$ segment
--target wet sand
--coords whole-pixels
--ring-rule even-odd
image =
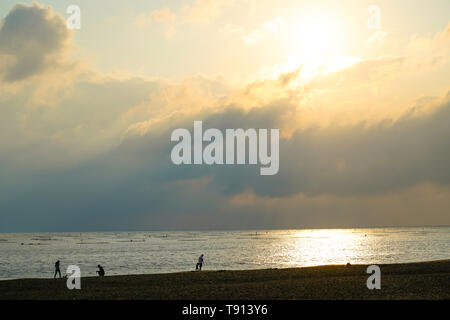
[[[203,299],[249,300],[260,299],[382,299],[450,299],[450,260],[429,262],[379,265],[381,269],[381,290],[369,290],[365,284],[370,274],[366,273],[367,265],[358,265],[348,266],[338,265],[282,269],[273,269],[238,271],[209,271],[160,274],[95,277],[81,278],[81,290],[67,290],[65,279],[25,279],[0,281],[0,300],[29,299],[61,299],[65,300],[82,299],[159,299],[167,300],[176,299],[188,300]]]

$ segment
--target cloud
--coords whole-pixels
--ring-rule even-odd
[[[244,33],[244,29],[242,27],[236,26],[232,24],[228,24],[221,28],[220,31],[221,33],[227,36],[234,35],[240,35]]]
[[[164,9],[152,11],[151,15],[153,20],[157,22],[174,22],[176,18],[176,15],[169,10],[171,9],[165,8]]]
[[[192,4],[183,6],[179,11],[175,12],[168,8],[165,8],[154,10],[147,14],[140,14],[136,21],[136,25],[143,28],[153,23],[160,23],[164,24],[165,28],[166,37],[170,38],[175,35],[176,29],[188,25],[202,25],[212,23],[221,14],[222,14],[225,8],[233,6],[236,2],[233,0],[197,0]]]
[[[64,19],[59,15],[54,13],[51,8],[47,8],[35,2],[30,6],[23,4],[15,5],[5,18],[0,23],[0,56],[5,63],[0,64],[0,72],[3,76],[4,81],[11,82],[20,81],[53,69],[62,67],[70,46],[71,37],[71,33],[66,26]]]
[[[155,10],[147,14],[141,14],[137,19],[136,23],[140,28],[144,28],[153,23],[161,23],[165,25],[166,31],[166,36],[170,38],[174,35],[177,21],[177,17],[176,14],[172,12],[169,8],[162,8],[164,9]]]
[[[410,58],[406,56],[400,56],[396,57],[382,57],[362,60],[350,66],[339,71],[317,76],[307,84],[308,89],[319,88],[353,88],[371,86],[398,74],[403,70],[407,68]]]
[[[377,30],[367,39],[364,42],[367,44],[372,44],[376,42],[381,42],[386,38],[389,33],[390,32],[379,30]]]
[[[235,35],[239,36],[246,45],[252,45],[260,41],[266,37],[270,35],[275,34],[280,27],[280,26],[283,21],[283,17],[276,17],[269,21],[268,21],[259,27],[247,32],[241,27],[230,24],[226,25],[219,31],[226,36],[235,36]]]
[[[450,21],[444,31],[438,33],[432,38],[429,37],[413,35],[410,40],[409,47],[414,50],[419,51],[425,51],[425,52],[433,50],[437,50],[442,49],[448,51],[450,48]]]
[[[191,128],[193,122],[182,115],[165,121],[163,125],[152,127],[143,135],[130,135],[118,146],[97,156],[59,170],[52,168],[30,176],[18,172],[12,181],[7,179],[8,188],[2,183],[0,202],[3,212],[17,212],[2,218],[5,226],[18,229],[24,219],[46,230],[97,230],[167,228],[309,227],[325,227],[375,225],[448,224],[450,175],[446,174],[449,160],[449,136],[450,107],[449,96],[445,97],[436,111],[426,116],[413,112],[404,116],[400,121],[367,127],[362,123],[356,126],[317,128],[296,131],[292,136],[281,139],[280,174],[270,177],[263,177],[258,174],[258,166],[174,166],[170,160],[170,131],[177,127]],[[287,109],[284,105],[267,105],[245,111],[231,106],[219,110],[204,118],[204,126],[222,129],[233,127],[260,128],[281,126]]]
[[[450,93],[438,98],[433,92],[407,88],[416,81],[423,85],[423,73],[414,67],[419,60],[428,68],[435,53],[445,56],[447,31],[437,35],[437,44],[417,55],[364,59],[349,67],[322,75],[303,87],[296,82],[303,68],[282,74],[273,79],[258,79],[242,85],[230,84],[224,78],[199,75],[175,82],[156,78],[106,76],[88,68],[76,73],[65,72],[66,83],[53,71],[68,68],[71,33],[62,28],[63,18],[48,8],[35,4],[31,6],[17,5],[6,17],[0,30],[1,69],[5,78],[0,86],[0,148],[0,231],[59,231],[180,228],[233,228],[322,227],[380,225],[449,224],[450,177],[448,169],[450,158]],[[193,120],[203,120],[204,128],[281,128],[280,173],[267,178],[259,175],[259,166],[174,166],[170,160],[170,134],[174,128],[192,128]],[[394,118],[380,111],[386,101],[374,99],[366,93],[381,83],[393,89],[379,95],[389,99],[400,115]],[[170,12],[163,10],[150,17],[152,22],[166,23],[175,19]],[[28,24],[23,11],[30,15],[37,26],[36,32],[20,33]],[[354,112],[342,112],[341,105],[354,103],[360,108]],[[400,86],[392,86],[391,79],[403,74],[407,80]],[[380,116],[375,120],[366,116],[372,105]],[[332,108],[338,109],[347,122],[336,121]],[[401,88],[407,91],[407,99],[397,100]],[[37,61],[27,57],[34,49],[39,54]],[[42,39],[54,45],[43,48],[40,44]],[[24,27],[12,28],[12,21]],[[14,39],[30,40],[16,43]],[[323,118],[332,119],[324,124]],[[26,44],[37,46],[31,49]]]
[[[194,24],[199,24],[208,23],[212,21],[222,12],[225,7],[234,5],[235,1],[233,0],[196,0],[193,5],[187,5],[182,9],[183,19],[183,23]]]
[[[253,30],[247,34],[243,35],[242,38],[245,44],[250,45],[251,45],[261,40],[268,35],[271,34],[275,33],[279,27],[280,23],[282,22],[282,18],[281,17],[277,17],[272,20],[265,23],[259,28],[257,28]]]
[[[229,212],[240,211],[246,226],[251,226],[249,219],[255,218],[257,224],[264,228],[267,224],[276,228],[290,228],[294,226],[302,228],[338,228],[384,226],[388,225],[399,226],[448,225],[450,220],[446,212],[450,206],[450,188],[446,186],[438,186],[430,184],[421,184],[416,186],[395,191],[390,193],[360,196],[341,196],[325,195],[309,196],[301,193],[286,197],[279,198],[258,196],[249,191],[231,197],[227,203]]]

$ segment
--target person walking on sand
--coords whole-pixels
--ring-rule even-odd
[[[60,266],[60,262],[58,259],[55,264],[55,269],[54,278],[56,278],[57,273],[59,274],[59,278],[61,278]]]
[[[196,265],[196,271],[201,271],[204,260],[203,256],[204,258],[204,256],[202,253],[201,255],[198,259],[198,263]]]
[[[99,270],[95,272],[98,273],[99,276],[102,277],[105,275],[105,272],[102,266],[100,265],[98,265]]]

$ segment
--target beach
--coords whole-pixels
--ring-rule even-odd
[[[136,300],[141,299],[176,300],[241,300],[314,299],[434,299],[450,299],[450,260],[395,264],[380,264],[381,274],[381,289],[368,290],[366,283],[368,278],[367,265],[333,265],[297,268],[230,271],[226,270],[193,272],[194,271],[160,274],[107,276],[103,277],[82,277],[80,290],[67,290],[66,279],[24,279],[0,281],[0,300],[30,299],[35,300],[98,300]]]

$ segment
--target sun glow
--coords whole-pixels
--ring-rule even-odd
[[[317,54],[321,55],[326,53],[340,51],[344,42],[343,31],[343,22],[336,16],[327,11],[322,9],[323,10],[316,10],[306,11],[293,18],[290,25],[290,44],[292,49],[307,53],[308,54]]]
[[[286,72],[295,70],[301,67],[301,79],[308,81],[320,74],[324,74],[345,68],[355,63],[359,60],[357,57],[351,57],[344,54],[344,50],[346,45],[346,39],[344,36],[344,25],[342,21],[330,13],[324,10],[310,11],[301,13],[290,20],[287,37],[288,45],[288,56],[285,63],[278,66],[278,72]]]

